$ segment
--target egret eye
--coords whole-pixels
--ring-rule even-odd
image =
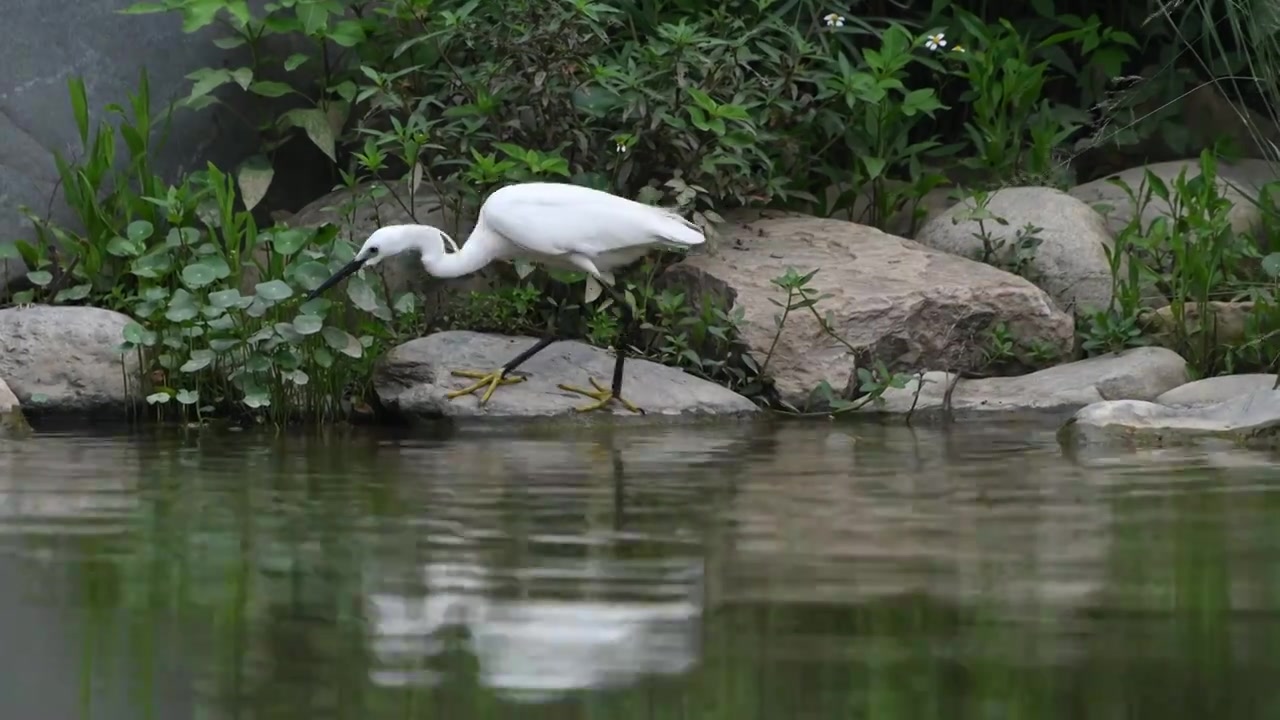
[[[370,256],[374,256],[378,254],[379,250],[378,246],[373,246],[368,249],[368,253]]]

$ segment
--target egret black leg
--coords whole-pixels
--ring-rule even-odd
[[[615,356],[614,372],[610,388],[606,389],[592,377],[587,378],[595,390],[587,390],[564,384],[558,385],[562,389],[594,398],[596,402],[576,409],[580,412],[585,412],[601,409],[612,401],[617,401],[633,413],[645,414],[644,410],[631,403],[622,396],[623,379],[627,346],[636,326],[636,320],[631,308],[624,296],[610,285],[604,285],[610,292],[623,311],[623,320],[614,344]]]

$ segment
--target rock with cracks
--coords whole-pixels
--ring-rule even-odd
[[[89,307],[38,305],[0,310],[0,375],[28,411],[62,414],[125,414],[131,400],[137,398],[138,357],[133,353],[123,354],[115,348],[123,341],[122,330],[131,320],[126,316],[110,310]],[[131,383],[126,385],[126,373]]]
[[[669,419],[679,417],[742,416],[760,412],[749,399],[713,383],[647,360],[628,358],[625,366],[622,396],[645,411],[645,416],[636,415],[615,402],[596,412],[578,413],[573,409],[593,403],[592,398],[560,389],[559,383],[590,390],[589,376],[607,388],[611,382],[615,361],[613,353],[578,341],[561,341],[551,345],[517,368],[528,376],[524,382],[499,387],[484,407],[478,403],[483,391],[450,400],[446,394],[476,381],[450,374],[454,370],[493,371],[536,342],[536,338],[503,336],[466,331],[444,331],[399,345],[380,360],[373,382],[380,401],[390,410],[406,417],[467,419],[490,418],[500,419],[579,418],[589,421],[619,418]]]
[[[1004,419],[1042,415],[1065,415],[1098,401],[1126,399],[1151,400],[1189,381],[1186,361],[1174,351],[1157,347],[1141,347],[1069,363],[1020,376],[957,380],[953,374],[937,371],[924,373],[922,388],[918,378],[911,380],[904,389],[890,389],[876,402],[867,404],[860,412],[872,414],[905,415],[910,412],[913,417],[934,418],[949,412],[953,419],[999,418]],[[948,403],[946,394],[954,383]]]
[[[722,229],[714,250],[691,256],[668,270],[661,282],[685,292],[689,302],[697,304],[707,295],[742,308],[741,337],[759,364],[769,357],[767,369],[782,399],[798,407],[805,404],[811,390],[824,381],[840,394],[854,382],[856,363],[882,360],[892,369],[911,371],[923,368],[962,371],[982,366],[989,332],[1002,322],[1012,336],[1067,357],[1073,345],[1074,322],[1044,291],[1023,278],[985,264],[932,249],[872,228],[844,221],[791,214],[766,212],[737,214]],[[774,345],[779,309],[772,301],[785,301],[787,294],[772,281],[790,269],[801,275],[818,270],[809,284],[816,294],[830,295],[814,306],[820,316],[830,317],[835,333],[857,352],[824,332],[810,309],[791,312]]]
[[[1280,389],[1242,393],[1217,403],[1175,406],[1136,400],[1099,402],[1082,408],[1058,431],[1059,442],[1067,447],[1112,446],[1162,447],[1213,444],[1225,444],[1261,449],[1280,448]]]

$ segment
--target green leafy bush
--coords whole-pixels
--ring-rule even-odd
[[[351,311],[323,298],[300,304],[299,294],[316,287],[355,253],[351,243],[337,239],[336,227],[260,229],[251,213],[241,208],[235,180],[212,165],[188,176],[179,185],[165,185],[150,165],[151,123],[145,76],[129,117],[117,106],[108,107],[122,118],[116,127],[101,122],[90,143],[87,102],[81,80],[70,80],[71,100],[86,152],[80,161],[57,157],[64,198],[84,228],[77,232],[27,212],[36,224],[38,241],[15,244],[31,271],[26,276],[33,287],[13,293],[11,302],[83,303],[122,311],[136,320],[125,328],[121,349],[141,353],[149,404],[159,407],[173,402],[191,416],[238,409],[279,422],[301,416],[338,417],[344,396],[367,385],[371,361],[383,344],[417,323],[415,297],[406,293],[391,306],[381,288],[357,276],[345,285]],[[128,164],[111,163],[118,132],[131,152]]]
[[[1084,348],[1090,352],[1112,351],[1159,341],[1182,355],[1198,376],[1272,368],[1280,354],[1280,315],[1276,315],[1280,252],[1264,256],[1253,233],[1234,229],[1231,217],[1234,204],[1221,187],[1214,153],[1206,150],[1201,154],[1197,170],[1190,178],[1186,167],[1169,183],[1149,170],[1136,190],[1117,178],[1110,181],[1124,190],[1134,215],[1119,233],[1110,254],[1114,299],[1111,307],[1086,319]],[[1209,309],[1217,302],[1252,302],[1247,331],[1235,337],[1218,326],[1219,315]],[[1168,304],[1168,319],[1154,325],[1150,320],[1149,306]],[[1155,200],[1160,212],[1145,220],[1144,211]],[[1275,213],[1264,213],[1274,221]]]

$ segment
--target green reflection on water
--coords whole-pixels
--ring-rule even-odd
[[[812,448],[788,459],[789,442],[729,444],[719,456],[664,455],[665,439],[624,457],[612,437],[513,450],[492,438],[404,445],[365,437],[275,440],[122,441],[114,486],[107,466],[99,483],[130,509],[61,518],[48,533],[23,535],[21,547],[51,552],[54,561],[29,571],[34,578],[63,574],[71,580],[70,596],[45,598],[60,607],[79,650],[78,687],[80,718],[309,718],[1160,718],[1277,717],[1277,600],[1280,558],[1275,536],[1280,507],[1263,471],[1175,461],[1144,471],[1141,460],[1083,469],[1038,446],[1011,453],[965,456],[948,443],[912,441],[935,456],[908,455],[900,441],[875,435],[835,452],[830,429],[808,429]],[[377,654],[369,595],[384,592],[421,599],[421,569],[449,550],[437,540],[466,527],[483,529],[467,543],[503,582],[492,594],[503,599],[617,597],[622,584],[509,580],[520,570],[543,567],[608,567],[687,556],[703,562],[695,662],[687,672],[627,678],[614,687],[570,692],[540,703],[515,703],[489,684],[462,628],[447,630],[441,653],[396,671],[432,670],[441,682],[389,688],[372,680],[389,667]],[[130,711],[101,707],[102,688],[127,689]],[[872,541],[855,549],[839,545],[861,524],[878,528]],[[626,473],[622,521],[612,495],[619,473]],[[781,529],[759,520],[772,513],[796,523]],[[1014,538],[1049,537],[1042,546],[1015,547]],[[578,545],[565,538],[604,538]]]

